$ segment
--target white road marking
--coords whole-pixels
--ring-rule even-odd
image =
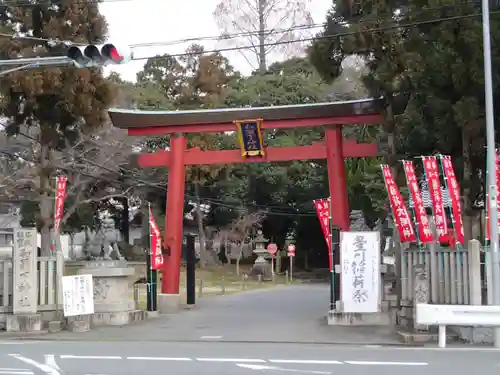
[[[32,371],[28,370],[24,370],[12,369],[8,370],[0,369],[0,374],[20,375],[34,375],[34,373]]]
[[[26,357],[24,357],[20,355],[13,354],[9,354],[9,356],[13,357],[30,365],[36,367],[48,375],[61,375],[61,374],[58,370],[58,369],[52,367],[47,364],[43,364]]]
[[[378,365],[399,366],[427,366],[428,364],[429,363],[421,362],[400,362],[380,361],[344,361],[345,363],[353,365]]]
[[[127,360],[141,360],[160,361],[192,361],[192,359],[191,358],[173,357],[126,357]]]
[[[233,362],[252,363],[265,363],[266,361],[262,359],[248,358],[250,359],[234,358],[196,358],[197,361],[206,362]]]
[[[62,371],[60,367],[57,364],[55,359],[55,355],[49,354],[51,355],[45,355],[45,364],[59,371]]]
[[[282,368],[275,366],[260,365],[244,364],[235,364],[239,367],[245,368],[253,370],[269,370],[280,371],[289,372],[304,373],[311,374],[328,375],[332,373],[330,372],[320,371],[306,370],[290,369]]]
[[[292,364],[343,364],[343,362],[334,360],[310,360],[290,359],[269,359],[269,362],[274,363],[280,363],[287,364],[285,363]]]
[[[119,360],[123,359],[122,357],[118,356],[85,356],[67,355],[60,355],[60,358],[63,359],[94,359],[113,360]]]
[[[204,339],[211,340],[216,339],[220,339],[224,336],[201,336],[200,339]]]

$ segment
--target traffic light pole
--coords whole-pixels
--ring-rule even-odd
[[[0,67],[6,66],[27,65],[44,66],[58,64],[69,64],[67,63],[73,64],[73,61],[69,58],[65,56],[58,56],[54,57],[42,57],[24,58],[14,59],[0,60]]]
[[[14,68],[4,70],[0,70],[0,76],[15,72],[20,70],[29,69],[35,69],[40,67],[55,66],[61,66],[74,65],[73,61],[67,57],[63,56],[59,56],[57,57],[46,57],[24,58],[16,59],[0,60],[0,67],[7,67],[14,66]]]
[[[487,286],[493,289],[493,305],[500,305],[500,256],[499,241],[498,218],[498,208],[497,193],[498,189],[496,171],[496,158],[494,113],[492,79],[490,20],[489,5],[488,0],[482,0],[483,36],[484,70],[485,92],[486,135],[487,147],[488,192],[490,212],[490,244],[492,276],[492,283]],[[500,328],[494,326],[493,335],[494,347],[500,348]]]

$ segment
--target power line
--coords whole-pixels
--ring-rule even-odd
[[[0,0],[0,8],[5,7],[23,7],[40,6],[63,5],[63,0],[4,0]],[[73,4],[88,5],[107,3],[124,2],[129,2],[135,0],[74,0]]]
[[[285,216],[308,217],[317,216],[313,211],[301,212],[297,210],[293,211],[283,211],[269,210],[270,206],[246,204],[247,207],[231,205],[215,199],[202,197],[197,197],[185,194],[185,198],[192,200],[200,199],[213,205],[226,208],[237,211],[244,212],[248,211],[248,206],[255,208],[263,208],[268,216]],[[106,171],[117,174],[124,178],[129,179],[140,184],[167,192],[167,187],[159,184],[153,184],[137,177],[137,176],[128,171],[123,172],[121,171],[116,171],[82,157],[78,156],[68,155],[95,167],[100,168]],[[102,181],[115,182],[123,186],[124,182],[118,179],[107,177],[99,177],[68,167],[60,167],[61,169],[72,172],[76,174],[80,174],[98,181]],[[39,140],[20,131],[18,134],[40,144]],[[15,157],[15,155],[4,152],[3,153]],[[68,154],[66,151],[62,153]],[[31,162],[36,163],[32,159]]]
[[[168,41],[158,42],[145,42],[128,45],[131,48],[158,47],[165,46],[169,46],[192,42],[211,40],[228,40],[248,36],[259,36],[261,32],[259,29],[252,31],[240,32],[200,37],[191,37]],[[56,44],[64,44],[68,46],[75,45],[85,45],[82,43],[77,43],[67,40],[63,40],[56,38],[47,38],[35,37],[27,35],[19,35],[0,32],[0,37],[44,42]],[[310,24],[301,24],[292,26],[288,28],[276,29],[275,28],[262,30],[266,36],[296,31],[320,28],[326,26],[326,23],[314,23]],[[422,8],[420,10],[404,13],[405,16],[415,16],[427,12],[441,10],[452,7],[454,8],[464,6],[478,4],[479,0],[471,0],[460,3],[442,5],[434,7]],[[370,18],[365,17],[364,20],[356,23],[357,26],[371,22]],[[109,1],[132,1],[130,0],[106,0]],[[287,42],[292,43],[297,42],[292,40]],[[394,27],[400,27],[395,24]],[[392,16],[390,21],[393,21]],[[305,39],[307,42],[309,39]]]
[[[313,41],[333,39],[341,37],[351,36],[366,33],[382,32],[400,29],[405,29],[423,25],[453,21],[478,17],[480,17],[482,13],[474,13],[472,14],[437,18],[423,21],[419,21],[403,24],[398,24],[382,27],[372,28],[361,30],[332,34],[300,39],[279,41],[263,44],[264,47],[297,43],[309,42]],[[254,45],[248,45],[244,46],[239,46],[202,51],[202,53],[192,52],[188,52],[173,54],[166,54],[171,57],[180,57],[204,54],[208,54],[253,49]],[[150,60],[162,59],[165,57],[158,55],[153,56],[133,57],[132,60]],[[490,14],[499,14],[500,10],[495,11],[491,11]]]
[[[260,36],[260,30],[252,30],[254,31],[249,31],[223,34],[204,37],[190,37],[176,40],[160,42],[146,42],[133,44],[129,45],[130,48],[153,47],[168,46],[191,42],[210,40],[221,40],[234,39],[239,37],[252,36]],[[404,13],[404,16],[416,16],[427,12],[441,10],[448,8],[453,8],[479,4],[480,0],[470,0],[459,3],[442,5],[434,7],[422,8],[417,11],[413,11]],[[325,27],[328,23],[324,22],[323,23],[301,24],[292,26],[288,28],[276,29],[275,28],[262,30],[263,34],[269,35],[289,32],[303,30],[313,29]],[[364,17],[363,21],[358,22],[354,25],[359,25],[373,21],[370,17]],[[393,16],[392,18],[388,21],[393,21]],[[378,22],[381,19],[377,18]]]

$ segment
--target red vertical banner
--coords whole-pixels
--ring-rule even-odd
[[[410,161],[403,161],[403,164],[405,172],[407,183],[413,202],[416,221],[417,225],[420,243],[426,243],[433,242],[434,239],[430,227],[427,215],[424,204],[422,198],[416,174],[413,163]]]
[[[424,169],[426,174],[428,187],[434,214],[434,219],[439,241],[442,242],[447,243],[449,239],[447,234],[448,230],[447,225],[446,214],[444,208],[443,196],[441,186],[438,165],[436,157],[432,156],[433,157],[423,157],[423,161]]]
[[[330,229],[330,201],[327,199],[323,199],[319,200],[312,201],[316,209],[317,213],[326,242],[328,247],[329,257],[329,261],[330,271],[333,271],[332,252],[331,236]]]
[[[465,242],[461,206],[461,201],[460,190],[454,171],[452,163],[450,156],[441,156],[441,161],[443,169],[443,172],[447,182],[447,187],[449,194],[452,206],[452,212],[454,224],[456,241],[462,244]]]
[[[150,248],[151,264],[151,270],[158,270],[162,268],[163,264],[163,260],[161,240],[161,232],[154,218],[151,208],[149,210],[150,241],[151,250]]]
[[[394,218],[399,234],[401,242],[416,242],[416,236],[409,213],[401,194],[395,182],[390,169],[388,165],[382,165],[382,169],[386,188],[388,193],[391,207]]]
[[[56,180],[56,193],[55,200],[54,223],[54,232],[59,233],[60,227],[64,212],[64,204],[66,196],[67,177],[63,176],[58,176]]]
[[[495,171],[497,187],[497,201],[500,196],[498,193],[500,190],[500,171],[498,159],[498,154],[499,153],[495,152]],[[489,241],[490,239],[490,208],[489,199],[487,199],[487,215],[486,236],[486,240]],[[498,207],[499,213],[498,217],[499,219],[499,225],[500,223],[500,206]],[[487,181],[488,188],[487,189],[489,195],[489,184]],[[489,174],[492,171],[488,171]]]

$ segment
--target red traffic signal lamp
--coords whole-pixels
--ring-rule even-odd
[[[74,61],[75,65],[80,68],[87,67],[100,67],[112,64],[123,64],[129,62],[133,56],[128,47],[119,47],[108,42],[107,44],[99,45],[73,46],[68,49],[67,57]]]

